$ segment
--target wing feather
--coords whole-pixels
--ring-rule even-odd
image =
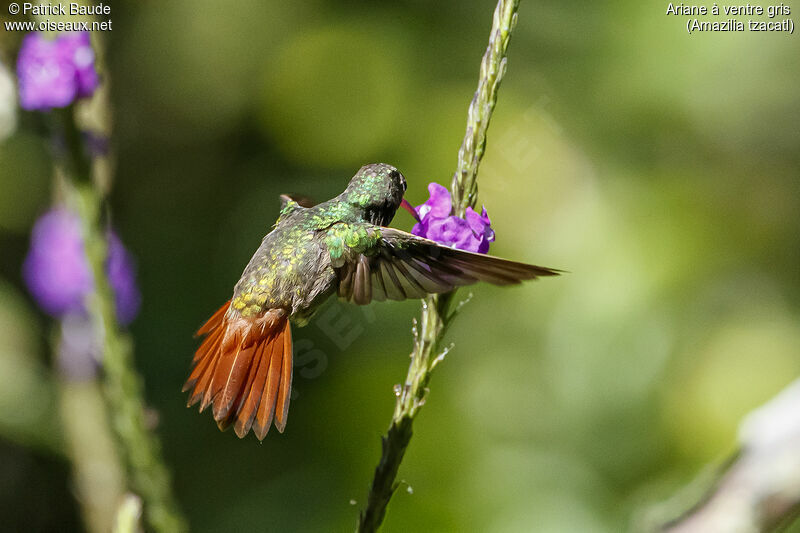
[[[372,293],[372,299],[376,301],[385,301],[387,298],[387,293],[382,277],[380,268],[372,269],[371,275],[373,292]]]
[[[361,254],[357,263],[355,271],[353,289],[353,296],[356,303],[360,305],[366,305],[372,300],[372,287],[370,269],[367,258]]]
[[[391,257],[387,260],[383,260],[379,262],[384,283],[387,289],[387,295],[390,300],[403,300],[407,298],[402,286],[395,272],[391,262]]]
[[[338,294],[342,299],[363,305],[371,301],[402,300],[409,298],[421,298],[428,294],[447,292],[457,287],[482,281],[498,285],[510,285],[544,276],[558,275],[560,271],[548,268],[455,249],[396,229],[380,227],[380,238],[372,249],[359,253],[345,254],[342,266],[336,269],[339,280]]]

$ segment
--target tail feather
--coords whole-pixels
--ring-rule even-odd
[[[284,341],[283,352],[283,361],[281,373],[281,380],[278,393],[277,403],[275,417],[275,425],[279,432],[283,432],[286,424],[291,396],[291,389],[293,365],[291,354],[291,339],[290,335],[285,335],[283,341]]]
[[[281,433],[285,427],[290,397],[292,373],[292,350],[290,325],[285,310],[273,309],[257,317],[245,318],[230,310],[228,301],[198,330],[198,335],[207,335],[194,357],[192,371],[182,390],[191,390],[188,407],[200,402],[200,411],[211,405],[214,418],[222,431],[232,425],[240,438],[245,436],[252,428],[259,439],[264,439],[273,421]]]
[[[224,330],[225,329],[221,328],[216,330],[208,336],[195,355],[193,363],[193,369],[188,379],[183,388],[184,392],[193,388],[194,390],[190,397],[188,405],[192,405],[201,400],[205,393],[208,382],[214,373],[207,372],[215,359],[210,355],[217,352],[221,343]]]
[[[252,364],[253,369],[249,372],[246,385],[240,398],[237,402],[237,406],[232,412],[235,416],[229,416],[227,420],[226,427],[234,422],[234,429],[237,435],[242,438],[248,433],[252,425],[255,414],[262,397],[267,369],[262,367],[262,361],[266,357],[264,354],[267,348],[267,344],[263,343],[256,348]]]
[[[276,409],[277,392],[280,379],[280,370],[283,357],[282,348],[276,343],[271,343],[269,353],[269,360],[262,363],[268,366],[268,370],[265,385],[265,389],[262,395],[260,404],[257,410],[255,420],[253,423],[253,429],[257,437],[262,440],[266,435],[273,420],[274,413]]]
[[[254,353],[258,345],[254,344],[245,348],[240,345],[232,358],[223,356],[220,360],[220,364],[212,381],[212,390],[216,391],[213,411],[214,419],[219,420],[227,418],[235,401],[244,391],[248,374],[249,374]]]

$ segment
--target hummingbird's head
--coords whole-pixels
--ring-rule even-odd
[[[364,218],[372,223],[380,225],[388,225],[403,200],[403,196],[407,186],[404,176],[393,166],[382,163],[364,165],[350,181],[342,196],[345,201],[364,211]]]

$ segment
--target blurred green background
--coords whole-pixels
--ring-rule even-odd
[[[390,507],[384,531],[600,532],[624,530],[643,509],[684,485],[705,465],[733,451],[738,420],[800,374],[800,90],[798,36],[752,33],[686,35],[684,18],[665,16],[666,3],[523,1],[479,179],[480,202],[487,206],[498,235],[492,254],[569,270],[569,275],[510,289],[480,286],[448,336],[457,345],[437,372],[400,475],[405,482]],[[368,486],[395,400],[391,388],[405,377],[416,301],[359,309],[332,302],[322,323],[295,330],[297,391],[286,434],[271,433],[263,443],[218,431],[209,414],[186,409],[181,389],[196,342],[191,334],[229,295],[244,265],[278,214],[278,193],[301,192],[322,200],[338,194],[361,164],[380,161],[394,164],[407,176],[411,203],[425,201],[429,180],[449,185],[494,7],[492,2],[221,2],[179,0],[113,4],[113,31],[104,35],[114,114],[116,174],[112,203],[115,225],[137,260],[144,307],[132,327],[137,359],[180,502],[196,531],[351,531]],[[20,280],[31,224],[49,205],[51,174],[48,149],[34,116],[22,113],[16,132],[0,144],[0,515],[9,531],[81,530],[50,374],[52,322],[35,308]],[[22,36],[1,31],[2,60],[8,67]],[[408,230],[412,220],[401,212],[393,225]]]

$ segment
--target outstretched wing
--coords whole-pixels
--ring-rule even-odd
[[[367,304],[372,301],[399,300],[424,297],[428,294],[447,292],[457,287],[482,281],[498,285],[510,285],[544,276],[558,275],[559,271],[551,269],[455,249],[393,228],[374,227],[367,230],[370,239],[369,246],[360,245],[348,248],[346,242],[337,258],[332,254],[332,262],[338,277],[338,294],[340,298],[360,305]]]

